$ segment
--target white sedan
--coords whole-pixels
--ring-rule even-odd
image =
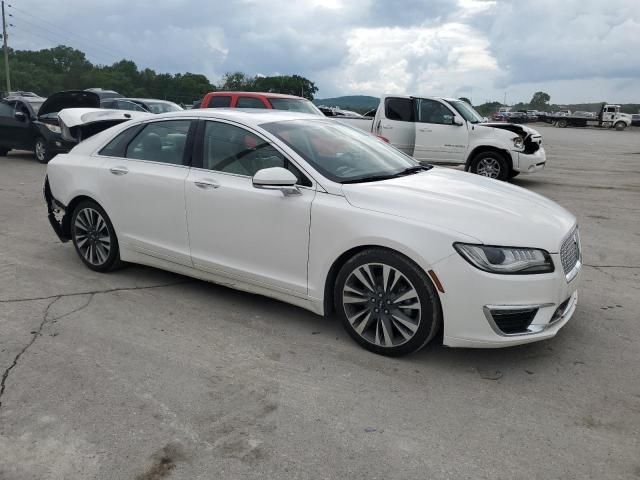
[[[458,171],[422,165],[373,136],[331,120],[288,112],[214,109],[145,116],[122,123],[85,140],[67,154],[58,155],[48,165],[44,190],[53,228],[63,241],[71,240],[85,266],[104,273],[126,262],[140,263],[279,299],[326,316],[335,311],[354,340],[370,351],[387,355],[400,355],[419,350],[443,328],[443,344],[456,347],[502,347],[552,338],[576,309],[578,274],[581,268],[580,245],[575,217],[552,201],[518,187]]]

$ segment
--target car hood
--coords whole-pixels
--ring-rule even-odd
[[[510,131],[519,135],[524,138],[530,135],[533,136],[540,136],[539,132],[532,128],[523,125],[508,123],[500,122],[502,123],[485,123],[477,124],[477,126],[505,130]]]
[[[561,243],[576,222],[575,216],[551,200],[522,188],[510,184],[464,172],[435,167],[429,171],[383,181],[343,185],[343,192],[348,202],[356,207],[405,218],[475,238],[480,244],[540,248],[557,254]]]
[[[67,108],[98,108],[100,105],[100,98],[96,93],[78,90],[68,91],[58,92],[53,94],[47,98],[40,108],[38,114],[40,116],[55,113]]]

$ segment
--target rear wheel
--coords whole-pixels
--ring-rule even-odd
[[[42,137],[38,137],[34,145],[34,150],[35,156],[38,162],[43,164],[48,162],[51,158],[51,156],[47,144],[46,140]]]
[[[118,243],[112,223],[104,210],[95,202],[88,200],[79,203],[74,210],[71,223],[72,240],[78,254],[85,265],[94,271],[105,272],[118,268],[122,263],[120,259]]]
[[[485,151],[476,155],[471,162],[469,170],[478,175],[501,180],[506,180],[510,177],[511,170],[510,166],[507,162],[504,155],[496,151]]]
[[[626,128],[626,124],[623,122],[619,121],[614,124],[614,126],[617,131],[621,131],[625,129]]]
[[[424,346],[433,338],[442,322],[441,308],[437,294],[429,279],[419,267],[398,253],[383,249],[373,248],[359,253],[346,262],[338,274],[334,288],[334,294],[336,310],[346,330],[354,340],[366,349],[379,354],[390,356],[398,356],[417,351]]]
[[[567,120],[563,119],[560,120],[559,119],[556,125],[557,125],[557,127],[561,128],[565,128],[569,125],[568,124]]]

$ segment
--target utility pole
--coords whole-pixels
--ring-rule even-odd
[[[2,0],[2,17],[3,39],[3,44],[5,67],[6,77],[6,81],[7,95],[11,90],[10,76],[8,55],[7,34],[5,13],[5,4],[4,0]]]

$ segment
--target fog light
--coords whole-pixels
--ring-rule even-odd
[[[57,141],[56,140],[55,144],[57,147],[61,147],[62,146],[61,142]]]

